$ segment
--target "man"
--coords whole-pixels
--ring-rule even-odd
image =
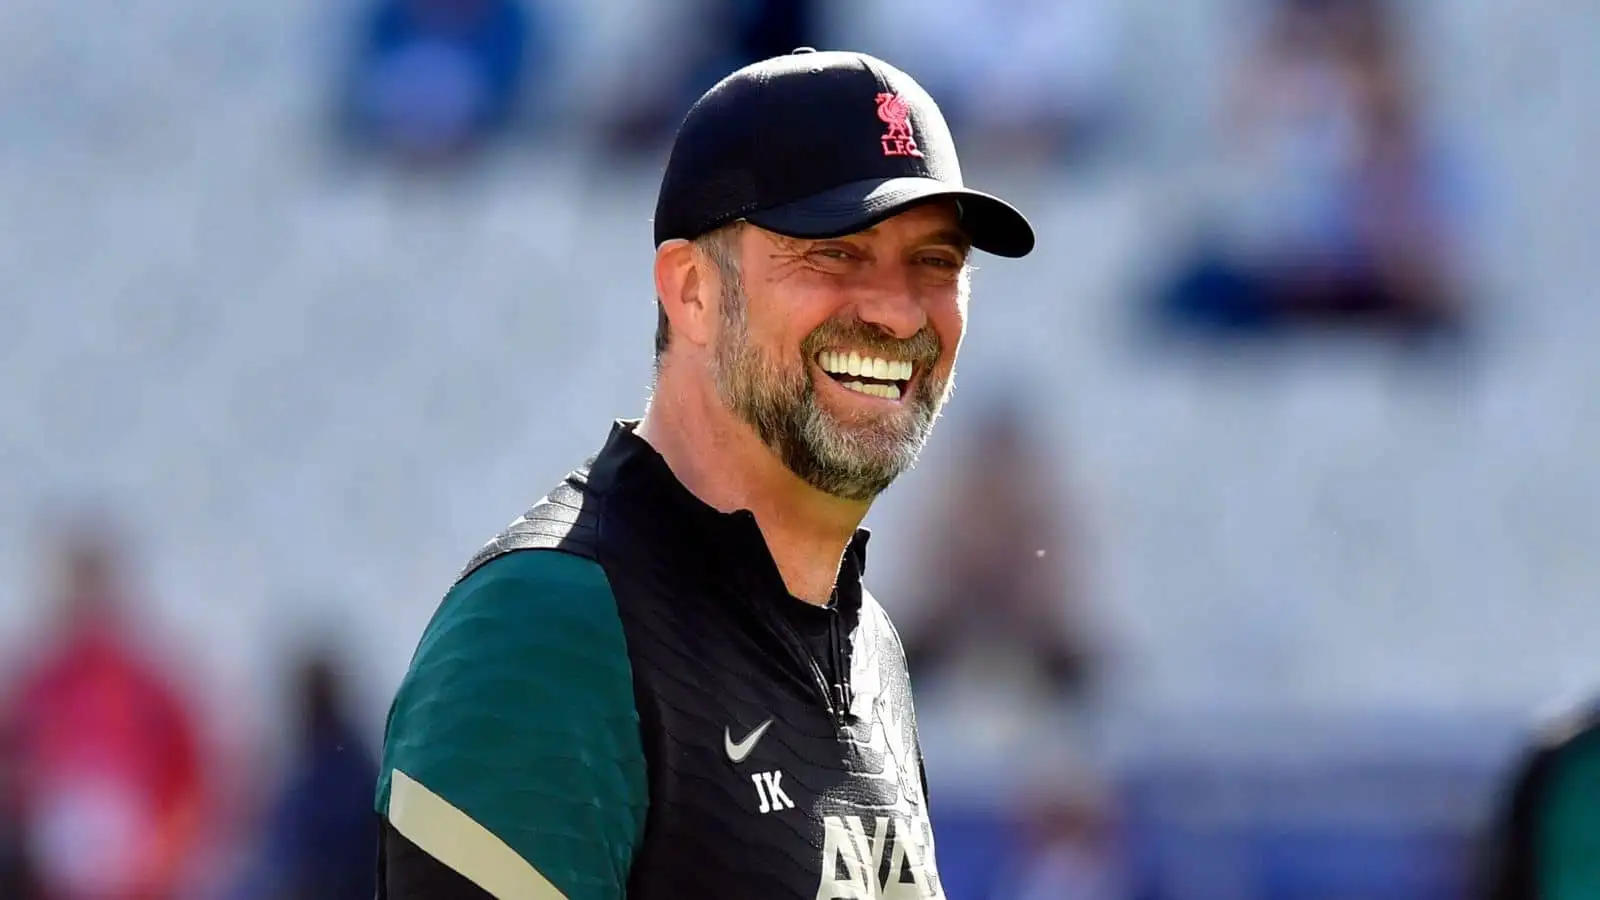
[[[1487,876],[1479,895],[1486,900],[1583,900],[1600,896],[1600,697],[1559,715],[1539,731],[1512,771],[1493,822],[1492,843],[1486,856]]]
[[[376,807],[385,817],[379,895],[394,900],[450,898],[941,898],[904,652],[880,606],[861,586],[867,536],[858,527],[873,499],[914,462],[948,393],[965,322],[969,248],[1017,258],[1032,250],[1033,229],[1011,205],[963,186],[952,140],[934,101],[907,75],[869,56],[803,50],[741,69],[708,91],[686,115],[671,152],[656,208],[657,384],[642,422],[617,422],[602,450],[472,559],[429,625],[390,711]]]

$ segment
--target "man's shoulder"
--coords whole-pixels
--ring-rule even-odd
[[[863,585],[861,589],[861,607],[859,615],[862,623],[878,631],[902,658],[904,654],[900,636],[888,612],[872,593]]]
[[[620,626],[611,587],[597,553],[601,499],[589,478],[596,458],[592,457],[566,475],[542,497],[479,548],[461,568],[428,623],[414,654],[404,687],[413,682],[428,682],[427,673],[462,658],[484,662],[503,657],[512,660],[531,649],[528,644],[536,640],[579,641],[587,635],[609,646],[620,645]]]
[[[1553,756],[1579,744],[1589,745],[1600,741],[1600,696],[1587,694],[1576,698],[1568,698],[1539,711],[1536,716],[1527,742],[1531,753]]]
[[[424,630],[395,695],[389,718],[389,737],[404,739],[432,731],[432,718],[449,707],[516,707],[525,702],[530,688],[548,688],[545,682],[565,683],[586,673],[600,680],[613,680],[629,671],[627,651],[614,599],[604,573],[594,561],[556,550],[537,549],[504,553],[476,568],[447,592]]]
[[[397,767],[452,796],[473,796],[479,786],[471,784],[455,762],[492,751],[530,755],[545,743],[550,727],[519,724],[529,717],[580,722],[591,729],[613,721],[629,727],[636,721],[631,688],[631,664],[611,588],[597,562],[555,550],[537,549],[502,554],[478,568],[450,589],[426,628],[393,700],[387,723],[385,773]]]
[[[1565,701],[1542,710],[1537,714],[1510,769],[1503,826],[1513,832],[1521,832],[1532,828],[1562,775],[1574,762],[1583,763],[1600,759],[1600,705],[1592,698],[1582,698],[1575,702]]]
[[[597,543],[601,502],[591,483],[590,474],[592,460],[569,474],[558,484],[482,546],[469,560],[456,578],[459,584],[491,561],[521,550],[556,550],[571,556],[593,560],[597,558]]]
[[[503,654],[515,659],[532,641],[568,641],[599,632],[611,633],[616,630],[617,614],[610,584],[601,566],[591,558],[554,548],[510,549],[481,562],[448,590],[423,634],[411,666],[411,676],[423,675],[431,666],[463,657],[484,662]]]
[[[499,554],[453,585],[427,628],[390,708],[374,805],[402,835],[482,886],[503,883],[505,865],[533,870],[519,876],[525,884],[551,884],[571,898],[619,896],[614,873],[626,871],[647,804],[646,774],[627,646],[609,585],[597,562],[555,549],[529,549]],[[484,847],[503,843],[520,861],[502,852],[496,865],[462,848],[474,842]],[[497,896],[547,896],[543,893],[510,891]]]

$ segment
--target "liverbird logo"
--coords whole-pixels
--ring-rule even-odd
[[[906,101],[897,94],[885,92],[876,94],[877,117],[886,124],[887,128],[881,139],[884,155],[889,156],[923,157],[915,142],[910,121],[910,108]]]

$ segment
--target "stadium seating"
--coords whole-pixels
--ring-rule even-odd
[[[268,697],[279,645],[307,619],[357,628],[375,697],[389,690],[454,566],[603,436],[607,419],[643,407],[653,315],[647,269],[652,173],[595,171],[580,138],[555,140],[537,156],[513,152],[446,186],[346,170],[323,152],[317,130],[333,17],[320,2],[143,0],[108,7],[16,0],[0,6],[0,107],[0,127],[0,625],[8,641],[36,624],[32,525],[44,504],[105,497],[130,519],[150,553],[149,592],[160,622],[214,673],[216,697]],[[1182,52],[1151,57],[1129,75],[1149,158],[1082,180],[973,170],[974,177],[1027,198],[1047,250],[1022,263],[982,266],[963,391],[1003,390],[1014,379],[1038,397],[1095,536],[1096,597],[1140,667],[1128,690],[1149,710],[1205,706],[1519,708],[1581,677],[1600,623],[1599,508],[1596,311],[1587,294],[1600,274],[1581,215],[1596,208],[1591,162],[1600,89],[1592,3],[1546,0],[1539,14],[1497,3],[1443,0],[1422,6],[1441,51],[1425,58],[1444,113],[1490,172],[1481,245],[1489,312],[1482,354],[1465,372],[1415,369],[1363,346],[1280,347],[1231,364],[1143,347],[1129,326],[1130,301],[1167,237],[1169,195],[1192,174],[1176,163],[1195,134],[1194,86],[1216,72],[1224,35],[1198,11],[1164,22],[1169,3],[1132,4],[1140,33]],[[876,513],[878,587],[893,603],[908,523],[949,459],[939,449]],[[586,4],[597,24],[576,39],[592,50],[623,46],[622,0]]]

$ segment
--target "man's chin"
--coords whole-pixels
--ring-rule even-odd
[[[912,467],[922,444],[901,430],[862,434],[859,428],[840,428],[821,440],[809,440],[805,449],[808,465],[796,466],[796,473],[820,489],[847,499],[870,500]]]
[[[926,439],[928,430],[917,408],[910,405],[866,407],[851,404],[842,409],[814,390],[787,403],[769,401],[763,407],[766,417],[745,410],[739,413],[793,474],[816,489],[842,499],[869,502],[912,466]],[[776,424],[786,418],[787,427]]]
[[[915,458],[921,451],[927,439],[929,430],[916,410],[904,409],[886,413],[840,416],[825,413],[829,444],[841,448],[841,455],[867,460],[888,460],[908,457]]]
[[[842,500],[863,503],[870,503],[890,486],[898,475],[875,469],[864,470],[854,467],[825,465],[810,468],[805,471],[795,471],[796,475],[816,490]]]

